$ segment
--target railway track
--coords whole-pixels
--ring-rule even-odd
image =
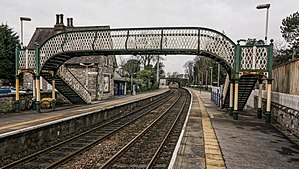
[[[182,128],[188,111],[190,100],[190,96],[186,91],[181,89],[181,97],[173,104],[169,107],[155,120],[121,149],[117,152],[108,160],[103,164],[99,167],[103,169],[108,168],[167,168],[172,156],[172,153],[174,149]]]
[[[108,138],[112,135],[120,131],[128,125],[148,114],[155,109],[162,107],[163,103],[165,106],[165,102],[170,102],[180,96],[174,96],[179,92],[172,92],[171,94],[166,96],[163,100],[159,100],[149,105],[145,105],[133,111],[129,114],[125,116],[117,118],[113,120],[89,130],[74,137],[68,139],[55,145],[26,157],[18,160],[12,163],[2,167],[3,168],[31,168],[54,168],[66,162],[71,159],[75,156],[79,154],[88,149],[94,145]]]

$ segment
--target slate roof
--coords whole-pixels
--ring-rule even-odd
[[[55,26],[53,27],[42,27],[36,28],[36,29],[28,45],[27,44],[28,49],[35,49],[38,43],[40,45],[42,44],[48,39],[52,36],[62,31],[61,29],[56,29]],[[101,57],[97,56],[80,56],[82,57],[77,57],[70,59],[64,63],[70,64],[89,63],[99,63]],[[89,30],[95,30],[106,29],[110,29],[110,27],[109,25],[99,26],[74,26],[70,27],[66,26],[62,26],[60,25],[59,27],[64,29],[62,30],[65,31],[70,31]],[[115,55],[109,55],[113,57],[114,64],[114,68],[117,65]]]
[[[39,27],[41,28],[36,28],[36,29],[28,45],[26,46],[30,49],[35,49],[37,44],[41,44],[43,43],[49,38],[54,35],[58,33],[58,30],[54,30],[56,29],[53,27],[43,27],[45,28]],[[74,31],[85,30],[110,29],[110,26],[88,26],[70,27],[66,27],[65,25],[64,30],[65,31]]]

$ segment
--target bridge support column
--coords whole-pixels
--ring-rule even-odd
[[[262,81],[263,80],[259,79],[259,85],[258,100],[257,115],[258,118],[262,118]]]
[[[230,90],[229,105],[229,115],[232,116],[233,114],[233,92],[234,94],[233,90],[234,92],[233,84],[234,86],[233,81],[230,81]]]
[[[52,101],[51,105],[54,110],[56,108],[56,104],[55,89],[55,74],[57,73],[53,72],[52,77]]]
[[[40,113],[40,107],[41,109],[40,100],[41,102],[40,97],[41,99],[40,94],[40,76],[36,76],[36,109],[37,113]]]
[[[35,109],[36,109],[36,104],[35,106],[36,98],[36,77],[34,73],[33,77],[32,86],[33,90],[32,88],[33,92],[32,90],[33,94],[33,95],[32,102],[33,100],[32,104],[32,108]]]
[[[19,94],[19,75],[16,75],[16,85],[15,83],[16,89],[16,93],[15,98],[16,96],[15,108],[16,110],[14,111],[19,112],[20,111],[20,107]]]
[[[266,119],[266,123],[270,123],[271,119],[271,100],[272,84],[272,79],[268,79],[267,82],[268,82],[267,87],[267,95],[266,110],[266,114],[265,112]]]
[[[234,99],[234,105],[233,118],[234,120],[238,120],[238,88],[239,84],[238,79],[235,80],[235,84]]]

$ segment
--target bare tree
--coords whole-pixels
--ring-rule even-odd
[[[188,61],[184,64],[185,72],[188,76],[189,82],[189,83],[193,81],[194,77],[193,78],[194,74],[194,68],[195,64],[194,61],[190,60]]]

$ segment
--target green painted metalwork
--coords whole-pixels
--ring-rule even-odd
[[[269,45],[264,45],[252,46],[244,45],[246,46],[241,46],[241,57],[240,70],[245,71],[258,71],[262,70],[263,71],[267,71],[268,69],[268,49]]]
[[[233,56],[235,45],[231,40],[221,33],[212,29],[193,27],[167,27],[163,28],[145,28],[113,29],[93,30],[66,32],[55,35],[47,40],[45,43],[40,46],[40,52],[44,55],[41,59],[41,67],[43,67],[47,60],[50,58],[63,53],[67,55],[74,55],[77,53],[82,53],[86,54],[90,53],[97,54],[140,54],[144,53],[153,54],[185,54],[200,55],[206,52],[207,53],[214,55],[221,59],[232,67],[234,61]],[[58,47],[63,45],[63,49]]]
[[[198,50],[198,54],[200,51],[200,28],[198,28],[198,38],[197,36],[198,40],[198,48],[197,46]]]
[[[92,44],[92,49],[95,50],[94,45],[95,47],[95,43],[97,39],[98,35],[98,31],[96,31],[93,43]]]
[[[129,36],[129,30],[127,30],[127,35],[125,43],[125,50],[127,51],[128,50],[127,45],[128,40]]]
[[[40,71],[40,53],[39,46],[38,46],[35,51],[35,59],[36,73],[36,77],[38,77],[39,79]]]
[[[61,48],[64,53],[64,45],[67,39],[68,35],[68,33],[66,33],[64,37],[63,42],[61,45]]]
[[[235,111],[234,109],[233,114],[234,115],[232,115],[234,120],[238,120],[238,111]]]
[[[164,31],[162,27],[161,34],[160,46],[161,52],[163,49],[163,33]]]
[[[20,52],[19,45],[17,45],[15,49],[15,70],[16,76],[18,76],[19,64]]]
[[[15,112],[18,113],[20,112],[20,102],[21,101],[17,100],[15,102],[15,110],[16,108]]]
[[[73,57],[91,55],[126,55],[130,54],[135,55],[140,54],[175,55],[179,54],[188,55],[196,55],[210,57],[214,59],[222,65],[228,72],[231,78],[238,80],[240,71],[269,72],[269,77],[272,77],[272,66],[273,44],[268,45],[250,46],[235,44],[232,40],[222,33],[212,29],[200,27],[154,27],[150,28],[132,28],[116,29],[86,30],[63,32],[56,34],[48,39],[34,50],[25,51],[16,49],[16,72],[20,69],[26,68],[26,63],[30,64],[28,68],[36,70],[36,76],[40,75],[41,70],[53,71],[57,71],[65,61]],[[86,102],[90,102],[90,97],[86,91],[79,94]],[[83,88],[78,85],[72,88],[80,90]],[[25,58],[27,55],[27,61]]]
[[[240,64],[241,57],[240,59],[241,55],[241,48],[239,43],[238,43],[236,48],[235,57],[235,79],[238,80],[239,78]]]
[[[270,44],[268,48],[268,54],[269,52],[268,61],[268,78],[271,79],[272,79],[272,72],[273,58],[273,41],[271,38],[270,43]]]

